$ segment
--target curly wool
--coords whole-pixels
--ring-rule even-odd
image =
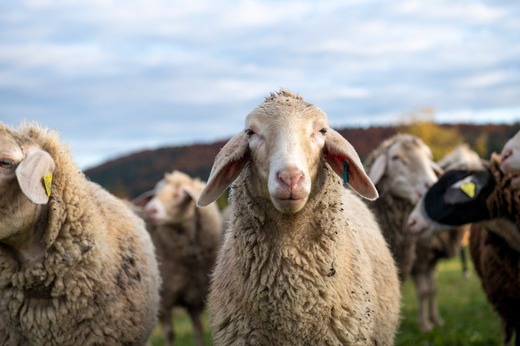
[[[75,166],[67,149],[59,143],[57,134],[31,125],[21,129],[22,136],[37,144],[52,156],[56,164],[49,204],[42,208],[38,231],[43,232],[41,244],[45,253],[41,256],[22,261],[15,251],[6,245],[0,243],[0,344],[8,346],[13,345],[144,345],[155,324],[159,298],[158,293],[160,282],[153,246],[142,222],[120,201],[95,184],[88,182]],[[18,201],[13,203],[29,203]]]
[[[493,217],[506,217],[515,223],[520,228],[520,213],[518,212],[520,209],[520,189],[513,187],[511,183],[512,183],[513,176],[509,174],[505,174],[501,171],[500,166],[501,161],[500,156],[493,153],[487,167],[492,176],[495,181],[496,185],[492,193],[487,199],[487,207]]]
[[[345,190],[336,175],[326,166],[319,170],[324,171],[318,179],[320,188],[313,192],[305,208],[295,215],[280,214],[269,201],[251,196],[251,169],[247,166],[232,186],[230,199],[233,212],[212,280],[209,301],[209,312],[215,344],[224,345],[391,345],[399,320],[399,307],[400,295],[394,264],[373,217],[364,204],[349,191]]]

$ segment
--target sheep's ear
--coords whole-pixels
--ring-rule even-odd
[[[230,139],[217,155],[214,162],[207,184],[200,195],[197,204],[200,208],[206,206],[216,200],[238,176],[250,158],[250,154],[247,137],[245,133],[241,133]]]
[[[374,200],[378,198],[378,193],[374,185],[365,172],[359,157],[352,145],[342,136],[337,132],[331,129],[329,129],[326,136],[324,156],[328,163],[337,174],[344,179],[344,183],[348,183],[353,189],[363,197],[370,200]]]
[[[434,171],[437,177],[440,177],[443,173],[444,175],[444,170],[435,162],[433,161],[429,162],[431,163],[432,168]]]
[[[183,186],[183,190],[186,195],[186,196],[195,201],[197,201],[200,196],[201,192],[199,191],[197,191],[190,186]]]
[[[150,191],[145,192],[140,195],[131,201],[132,204],[139,207],[145,207],[148,202],[154,197],[155,192],[154,190],[150,190]]]
[[[51,194],[52,174],[55,169],[55,163],[51,156],[46,152],[40,149],[30,149],[23,161],[21,161],[15,171],[20,188],[29,200],[36,204],[47,204]]]
[[[387,155],[388,154],[384,153],[380,155],[374,160],[374,161],[368,173],[368,175],[374,184],[377,184],[384,174],[386,169],[387,161]]]

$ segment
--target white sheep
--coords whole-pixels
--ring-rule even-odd
[[[421,140],[415,136],[407,134],[398,134],[381,143],[377,148],[372,151],[365,162],[370,177],[379,191],[380,198],[369,205],[376,215],[398,266],[401,281],[404,282],[411,273],[418,299],[418,321],[421,331],[428,331],[437,326],[444,325],[438,310],[436,298],[436,289],[435,268],[440,259],[454,256],[460,248],[460,243],[463,233],[448,233],[426,240],[410,237],[407,231],[407,219],[415,204],[433,183],[437,180],[437,175],[443,171],[432,159],[430,148]]]
[[[172,309],[177,306],[185,308],[190,316],[194,327],[196,344],[203,345],[203,328],[201,320],[209,287],[210,273],[213,269],[221,241],[222,227],[221,215],[216,204],[213,203],[204,208],[197,208],[195,203],[206,184],[179,171],[165,174],[164,179],[158,182],[154,190],[137,198],[133,203],[143,206],[144,210],[140,213],[146,220],[148,229],[155,245],[163,284],[161,292],[161,304],[159,316],[165,340],[165,345],[171,346],[174,341],[174,329],[172,325]]]
[[[197,204],[203,206],[213,201],[231,184],[230,201],[233,211],[211,283],[208,309],[215,345],[392,345],[399,321],[400,290],[395,265],[373,215],[358,197],[343,187],[338,175],[363,197],[377,199],[377,192],[365,172],[354,148],[340,135],[329,127],[326,114],[291,91],[282,90],[271,95],[248,115],[244,131],[231,139],[217,155],[207,184]]]
[[[0,344],[5,346],[30,345],[144,345],[156,323],[159,299],[160,278],[153,245],[142,220],[135,216],[124,203],[84,177],[77,169],[66,147],[60,143],[57,134],[35,125],[25,125],[16,131],[0,122]]]
[[[520,325],[518,317],[518,310],[520,306],[520,212],[520,190],[512,185],[512,176],[501,171],[501,158],[494,153],[484,170],[458,170],[447,172],[431,188],[424,197],[422,202],[410,217],[415,219],[411,231],[427,236],[467,223],[471,223],[470,252],[476,270],[487,298],[501,318],[504,344],[509,344],[515,334],[517,345],[520,341]]]

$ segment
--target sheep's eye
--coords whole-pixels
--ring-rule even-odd
[[[319,131],[322,135],[326,135],[327,131],[327,128],[323,128]]]
[[[1,161],[0,159],[0,167],[9,169],[10,167],[11,169],[14,165],[15,164],[11,161],[6,159],[2,159]]]
[[[249,137],[253,136],[255,133],[254,131],[250,129],[246,129],[245,132],[245,134]]]
[[[400,157],[398,155],[394,155],[390,158],[394,161],[396,161],[400,160]]]

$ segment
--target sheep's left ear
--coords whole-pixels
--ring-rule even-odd
[[[240,133],[229,140],[216,156],[207,184],[201,193],[197,203],[198,207],[204,207],[216,200],[238,176],[250,158],[249,146],[246,133]]]
[[[328,129],[325,142],[324,157],[335,172],[359,194],[366,199],[373,200],[377,199],[379,195],[374,185],[366,173],[359,157],[352,145],[342,136],[337,132],[331,129]]]
[[[25,157],[20,163],[16,169],[15,173],[20,187],[22,191],[30,201],[36,204],[47,204],[51,195],[52,175],[55,169],[55,163],[51,156],[47,152],[40,149],[30,149]]]
[[[199,199],[201,192],[199,191],[197,191],[190,186],[186,185],[187,186],[183,186],[183,190],[186,195],[186,196],[195,201],[196,201]]]
[[[153,198],[155,194],[155,190],[150,190],[143,193],[131,201],[132,204],[139,207],[145,207],[148,202]]]

